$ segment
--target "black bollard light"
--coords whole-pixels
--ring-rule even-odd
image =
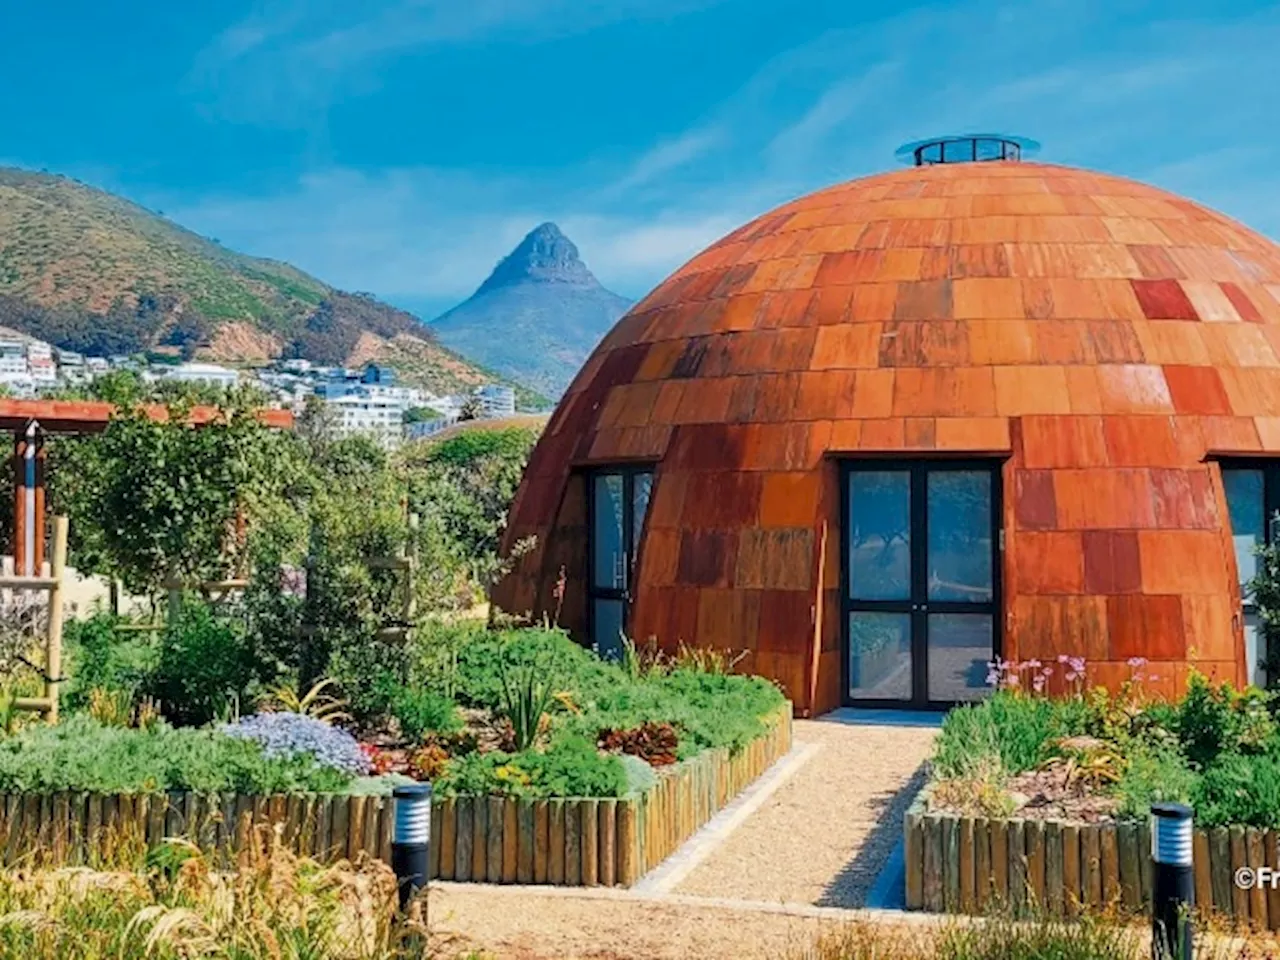
[[[394,809],[394,831],[391,849],[391,865],[397,880],[400,909],[402,913],[416,894],[427,885],[432,788],[429,783],[398,786],[393,789]]]
[[[1153,938],[1152,953],[1155,960],[1191,960],[1193,934],[1190,915],[1194,902],[1193,853],[1193,813],[1190,807],[1175,803],[1158,803],[1151,806],[1152,821],[1153,898],[1152,909]]]

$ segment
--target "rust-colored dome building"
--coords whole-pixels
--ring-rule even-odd
[[[697,255],[621,319],[577,375],[535,450],[511,516],[507,543],[537,537],[494,597],[506,611],[549,615],[605,652],[619,648],[618,636],[748,651],[741,668],[779,679],[802,715],[851,704],[937,706],[982,696],[992,655],[1054,662],[1062,654],[1086,658],[1090,681],[1115,686],[1143,656],[1166,693],[1180,688],[1190,667],[1237,683],[1259,677],[1262,642],[1241,591],[1280,498],[1280,246],[1189,199],[1118,177],[1036,162],[939,162],[943,150],[1012,154],[1017,143],[960,140],[923,146],[914,167],[826,188],[759,217]]]

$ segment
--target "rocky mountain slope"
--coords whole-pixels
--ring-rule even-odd
[[[496,379],[493,375],[441,345],[416,317],[366,295],[342,292],[285,263],[251,257],[227,249],[129,201],[65,177],[0,166],[0,324],[79,352],[106,355],[153,351],[234,363],[262,361],[279,355],[298,356],[325,364],[385,362],[402,369],[405,379],[439,392],[452,392]]]
[[[581,260],[577,247],[552,223],[543,223],[528,234],[515,250],[500,262],[488,278],[469,299],[428,324],[441,343],[518,382],[548,396],[559,397],[598,342],[632,303],[604,288]]]

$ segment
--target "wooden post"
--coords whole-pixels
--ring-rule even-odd
[[[39,576],[43,545],[44,499],[42,489],[42,433],[36,420],[29,420],[21,432],[16,432],[13,462],[14,476],[14,574],[21,576]]]
[[[419,517],[417,513],[411,513],[408,518],[409,536],[409,541],[407,549],[404,554],[405,564],[405,584],[406,596],[403,611],[403,619],[406,624],[412,623],[416,612],[415,577],[418,558],[417,541],[417,533],[419,526]]]
[[[59,689],[62,679],[62,641],[64,614],[63,609],[63,595],[69,522],[67,516],[57,516],[54,520],[53,556],[51,566],[51,578],[55,581],[49,593],[46,663],[46,696],[49,702],[48,719],[51,724],[57,723],[59,712]]]

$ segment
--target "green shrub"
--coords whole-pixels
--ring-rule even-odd
[[[180,613],[163,632],[158,661],[147,683],[146,692],[157,700],[165,717],[180,725],[202,725],[233,712],[250,699],[252,685],[259,679],[260,667],[255,657],[253,644],[246,630],[237,622],[217,615],[209,605],[189,599],[183,603]]]
[[[465,705],[500,711],[504,704],[502,671],[526,665],[536,665],[551,672],[579,703],[589,701],[594,695],[626,682],[620,667],[602,660],[590,651],[577,644],[562,630],[534,629],[478,632],[459,649],[457,659],[457,691],[459,701]]]
[[[1151,803],[1161,801],[1187,802],[1192,800],[1197,778],[1187,761],[1175,745],[1131,743],[1129,747],[1125,772],[1114,788],[1114,794],[1119,803],[1119,813],[1123,818],[1144,819],[1149,816]]]
[[[1188,683],[1188,690],[1176,713],[1175,727],[1188,759],[1203,770],[1225,753],[1258,753],[1276,740],[1277,726],[1270,711],[1273,696],[1254,687],[1238,692],[1225,683],[1214,686],[1202,674],[1192,673]]]
[[[162,723],[147,731],[103,726],[83,714],[69,718],[57,726],[36,725],[0,742],[0,792],[83,791],[109,793],[182,790],[255,794],[343,790],[352,778],[317,763],[306,755],[269,760],[257,743],[229,737],[208,729],[175,729]]]
[[[483,430],[467,431],[430,445],[428,456],[433,462],[458,466],[470,465],[485,457],[498,457],[522,462],[526,459],[537,439],[538,431],[519,427],[498,430]]]
[[[454,702],[430,690],[406,687],[399,689],[391,698],[391,710],[394,717],[398,720],[402,733],[410,740],[416,743],[421,742],[429,733],[446,734],[455,732],[463,728],[462,718]]]
[[[1270,753],[1262,756],[1226,755],[1208,768],[1196,782],[1189,798],[1194,806],[1198,825],[1207,827],[1240,824],[1268,828],[1280,827],[1280,756]]]
[[[131,702],[147,684],[158,660],[158,647],[153,635],[143,632],[121,632],[117,628],[121,621],[108,612],[98,612],[87,620],[67,622],[65,630],[66,672],[70,678],[61,690],[62,703],[68,711],[82,710],[88,706],[91,690],[98,689],[119,695]]]
[[[415,631],[410,656],[410,676],[412,684],[431,690],[444,697],[455,699],[459,696],[460,680],[459,659],[464,649],[475,643],[483,641],[489,632],[483,621],[472,619],[450,621],[430,619],[419,624]]]

